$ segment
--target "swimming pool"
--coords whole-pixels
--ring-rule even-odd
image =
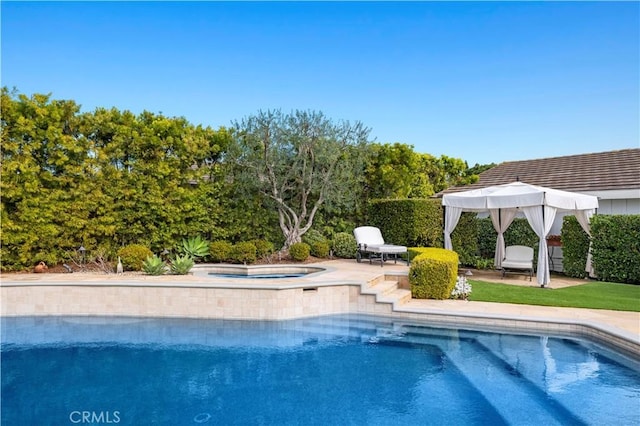
[[[73,317],[32,317],[2,318],[2,424],[75,424],[86,418],[97,423],[186,425],[193,424],[278,424],[346,424],[365,425],[460,424],[464,425],[505,424],[610,424],[623,425],[640,423],[640,363],[583,340],[539,335],[516,335],[424,327],[421,323],[358,315],[339,315],[287,321],[256,322],[250,321]]]

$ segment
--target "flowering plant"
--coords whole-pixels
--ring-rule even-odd
[[[460,299],[467,300],[469,295],[472,291],[472,286],[469,284],[465,275],[461,275],[457,277],[456,283],[452,291],[451,297],[455,299]]]

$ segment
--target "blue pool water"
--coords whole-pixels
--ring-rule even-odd
[[[254,279],[274,279],[291,278],[295,278],[302,277],[307,275],[307,273],[280,273],[258,274],[243,274],[221,273],[208,273],[207,275],[211,277],[220,278],[231,278]]]
[[[640,369],[637,362],[586,341],[560,337],[503,334],[431,328],[415,323],[365,316],[330,316],[292,321],[268,322],[162,319],[46,317],[2,318],[1,387],[2,425],[124,424],[129,425],[486,425],[640,425]]]

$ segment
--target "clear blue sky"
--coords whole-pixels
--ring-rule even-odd
[[[640,5],[636,2],[441,2],[378,3],[240,2],[180,2],[28,3],[2,1],[2,84],[25,94],[50,93],[57,99],[73,99],[86,111],[113,106],[138,113],[144,110],[187,118],[191,123],[220,127],[264,109],[318,109],[333,120],[363,121],[377,142],[399,142],[413,145],[417,152],[463,158],[469,165],[640,147]]]

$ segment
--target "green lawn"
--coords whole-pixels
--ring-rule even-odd
[[[479,301],[522,304],[552,306],[603,309],[640,312],[640,285],[623,284],[603,282],[592,282],[566,288],[554,289],[535,287],[524,287],[512,285],[469,280],[473,288],[468,300]]]

